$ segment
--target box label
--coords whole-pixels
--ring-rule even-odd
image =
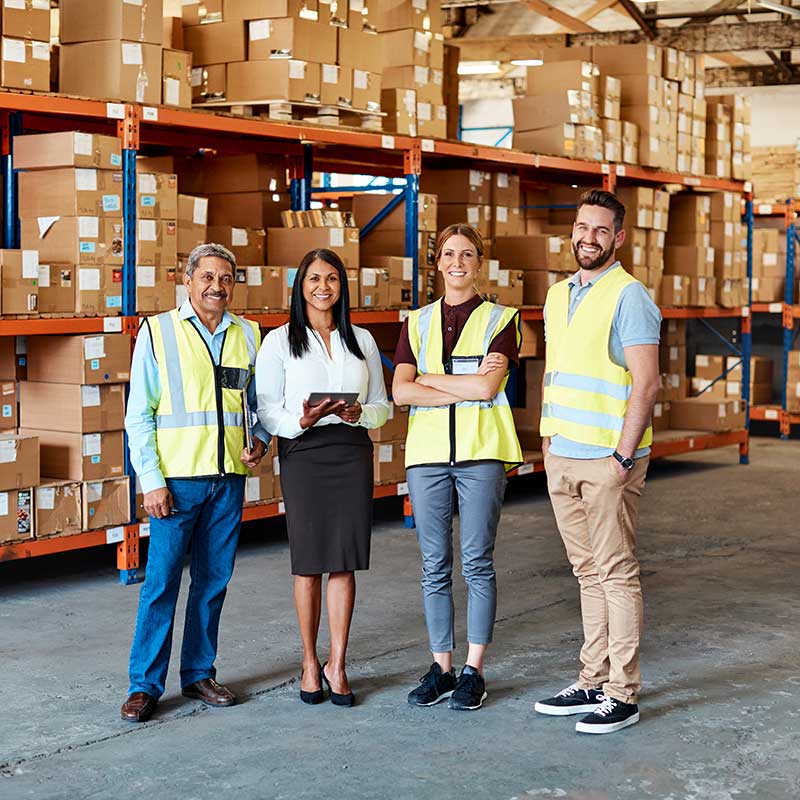
[[[193,213],[193,224],[204,225],[207,223],[207,218],[208,198],[195,198]]]
[[[157,182],[156,175],[152,173],[140,173],[138,176],[138,188],[140,193],[147,194],[155,194],[157,191]]]
[[[55,507],[56,489],[53,487],[41,487],[37,489],[36,498],[38,508],[44,510],[53,510]]]
[[[379,463],[391,463],[393,459],[393,445],[389,444],[384,444],[379,446]]]
[[[137,278],[137,286],[145,288],[151,288],[155,287],[155,266],[138,266],[136,274]]]
[[[157,241],[157,235],[156,220],[145,219],[141,219],[138,224],[139,228],[138,233],[140,241]]]
[[[402,259],[403,279],[405,281],[413,281],[413,259],[406,257]]]
[[[95,337],[87,337],[84,341],[84,356],[85,360],[104,358],[106,354],[104,347],[104,336],[97,336]]]
[[[247,267],[247,284],[251,286],[261,286],[263,283],[262,272],[261,268],[256,266],[257,267]]]
[[[202,67],[196,67],[191,69],[191,86],[194,88],[202,86],[203,80],[203,73],[204,71]]]
[[[75,188],[80,191],[97,191],[97,172],[95,169],[83,168],[79,168],[75,170]]]
[[[95,433],[93,434],[87,434],[82,436],[82,452],[84,457],[97,456],[101,454],[102,447],[101,444],[101,433]]]
[[[103,486],[102,482],[92,482],[86,484],[87,501],[90,503],[97,502],[102,499],[102,490]]]
[[[38,273],[38,282],[39,288],[50,288],[50,265],[40,265]]]
[[[12,439],[2,439],[0,442],[0,463],[11,463],[16,462],[17,456],[16,441]]]
[[[165,103],[169,105],[179,105],[180,101],[180,81],[174,78],[169,77],[165,77],[164,86]]]
[[[252,20],[249,24],[249,35],[250,41],[257,41],[269,39],[271,35],[271,23],[270,19],[264,19],[260,20]]]
[[[231,234],[231,242],[233,247],[245,247],[249,245],[248,231],[244,228],[232,227]]]
[[[140,43],[122,42],[121,47],[123,64],[128,65],[143,65],[143,58],[142,47]]]
[[[76,132],[73,134],[74,140],[73,151],[77,155],[91,156],[93,153],[93,136],[90,134]]]
[[[361,70],[354,70],[353,76],[354,84],[354,88],[360,90],[364,90],[368,89],[369,81],[369,73]]]
[[[101,283],[100,278],[101,272],[99,268],[80,268],[78,276],[79,291],[99,291]],[[92,253],[94,247],[93,243],[84,243],[92,245]],[[84,252],[83,247],[81,247],[81,251]]]
[[[8,495],[7,491],[0,493],[0,516],[7,516],[9,508]]]
[[[78,217],[78,229],[80,238],[99,238],[99,217]]]
[[[2,55],[3,61],[25,64],[26,60],[25,42],[21,40],[2,38]]]
[[[106,296],[106,308],[122,308],[122,299],[120,294],[116,296]]]
[[[100,389],[99,385],[85,385],[81,387],[82,391],[82,407],[99,407],[101,404]]]
[[[31,50],[32,58],[36,60],[46,61],[50,61],[50,48],[48,43],[45,42],[31,41]]]
[[[344,229],[340,228],[330,228],[329,241],[330,247],[344,247]]]
[[[22,250],[22,277],[25,279],[38,279],[39,271],[39,260],[38,251],[34,250]]]
[[[306,62],[295,60],[289,60],[289,79],[304,80],[305,78],[306,66]]]
[[[112,194],[114,195],[103,195],[102,200],[102,207],[105,212],[117,211],[121,210],[120,195]]]
[[[337,84],[339,79],[339,69],[337,65],[323,64],[322,67],[322,83]]]

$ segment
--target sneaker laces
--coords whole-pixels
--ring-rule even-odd
[[[470,691],[476,688],[478,685],[479,674],[462,672],[457,681],[456,690],[465,691]]]
[[[604,717],[613,712],[617,701],[613,698],[608,696],[601,695],[597,698],[601,700],[601,704],[593,712],[594,714]]]
[[[427,688],[435,688],[437,679],[437,676],[432,666],[432,668],[425,674],[419,680],[421,686]],[[443,675],[446,673],[442,672],[441,674]]]
[[[569,697],[575,694],[579,691],[581,691],[581,687],[576,682],[568,687],[557,693],[556,697]]]

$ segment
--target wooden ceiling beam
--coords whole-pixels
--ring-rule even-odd
[[[792,77],[788,78],[786,72],[773,64],[768,65],[755,65],[742,67],[707,68],[705,71],[706,87],[711,88],[765,86],[792,85],[800,84],[800,74],[792,69]]]
[[[532,10],[553,21],[572,32],[579,33],[595,33],[596,29],[576,17],[572,16],[561,10],[542,0],[524,0],[525,4]]]
[[[614,8],[617,4],[618,0],[598,0],[591,7],[579,15],[578,18],[581,22],[587,23],[604,11],[610,8]]]
[[[752,63],[743,58],[732,53],[715,53],[710,56],[724,63],[729,66],[752,66]]]
[[[638,8],[632,0],[619,0],[620,5],[639,27],[644,34],[651,40],[655,38],[655,28],[648,23]]]

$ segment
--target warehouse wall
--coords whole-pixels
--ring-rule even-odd
[[[751,145],[757,147],[794,144],[800,137],[800,86],[782,86],[778,87],[748,87],[735,90],[737,94],[747,95],[752,98],[752,112]],[[708,95],[724,93],[724,90],[709,90]]]
[[[511,100],[507,98],[493,98],[480,100],[471,100],[462,104],[462,124],[464,128],[487,126],[513,126],[513,112]],[[494,146],[505,132],[501,130],[492,130],[490,131],[466,131],[462,137],[465,141]],[[499,146],[507,148],[511,148],[512,136],[506,136]]]

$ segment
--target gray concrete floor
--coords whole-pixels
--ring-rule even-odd
[[[179,798],[518,798],[713,800],[794,800],[800,796],[800,685],[797,594],[800,548],[795,504],[800,473],[800,443],[761,439],[753,442],[751,467],[739,467],[735,448],[654,463],[644,501],[639,536],[648,629],[642,646],[645,677],[640,724],[611,736],[589,737],[574,733],[574,718],[545,718],[533,713],[533,702],[573,682],[580,642],[578,595],[553,521],[542,479],[536,475],[511,484],[498,541],[499,610],[493,648],[486,672],[489,699],[480,712],[409,708],[404,697],[429,664],[418,584],[419,560],[414,537],[384,512],[374,536],[372,569],[361,576],[348,670],[360,703],[354,709],[303,706],[298,699],[298,643],[291,597],[288,552],[278,524],[245,537],[223,616],[218,673],[245,701],[232,709],[212,710],[180,696],[174,668],[156,717],[147,725],[133,726],[117,718],[126,690],[126,664],[139,589],[115,584],[111,550],[0,567],[0,798]],[[457,590],[459,630],[463,638],[464,594],[460,579]]]

